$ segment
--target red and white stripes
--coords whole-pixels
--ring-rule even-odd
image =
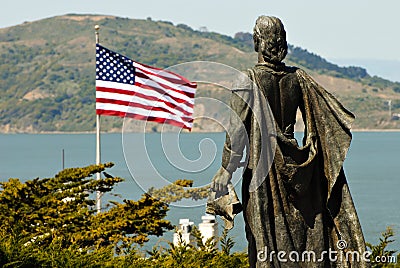
[[[131,64],[134,68],[134,84],[125,83],[114,81],[100,80],[101,76],[97,75],[96,84],[96,110],[97,114],[104,115],[125,117],[130,117],[135,119],[151,121],[170,124],[188,129],[192,129],[194,100],[195,92],[197,85],[189,81],[185,78],[177,74],[171,72],[132,61],[126,62],[122,64]],[[110,72],[104,65],[102,70],[97,69],[96,71]],[[120,72],[127,71],[123,67]],[[110,60],[115,61],[115,56]]]

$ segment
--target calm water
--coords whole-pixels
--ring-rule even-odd
[[[115,188],[115,192],[122,194],[123,198],[138,199],[143,192],[143,188],[164,186],[166,182],[184,178],[194,180],[196,186],[201,186],[209,182],[220,164],[221,152],[224,140],[224,134],[215,133],[211,134],[183,134],[178,138],[172,134],[164,134],[161,138],[160,134],[131,134],[125,137],[122,143],[122,134],[102,134],[102,162],[115,162],[114,167],[108,171],[112,174],[127,179]],[[362,132],[354,134],[353,141],[345,163],[345,171],[367,242],[377,243],[379,235],[388,226],[392,226],[397,234],[392,249],[400,249],[400,178],[399,174],[400,158],[400,132]],[[66,167],[84,166],[95,163],[95,134],[11,134],[9,135],[0,135],[0,180],[5,181],[11,177],[25,180],[40,177],[53,177],[62,167],[62,150],[64,149]],[[189,218],[197,224],[201,221],[204,210],[203,202],[192,203],[182,202],[172,207],[167,218],[177,225],[179,218]],[[246,246],[242,214],[235,220],[236,226],[230,233],[236,241],[235,250],[244,250]],[[173,233],[167,233],[163,239],[171,239]],[[106,196],[104,202],[115,197]],[[150,240],[155,244],[159,239]],[[197,170],[193,172],[184,169]],[[127,158],[125,162],[124,151]]]

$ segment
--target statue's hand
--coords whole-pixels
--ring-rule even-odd
[[[221,167],[215,175],[211,183],[211,189],[216,192],[220,194],[218,195],[224,195],[228,193],[228,185],[231,181],[232,177],[232,174],[228,172],[225,168]]]

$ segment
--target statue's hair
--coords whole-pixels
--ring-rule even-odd
[[[282,23],[280,19],[275,17],[269,16],[260,16],[257,20],[254,28],[253,35],[254,43],[256,52],[260,52],[263,56],[265,60],[274,63],[279,63],[284,59],[287,54],[287,50],[288,48],[286,38],[286,32]]]

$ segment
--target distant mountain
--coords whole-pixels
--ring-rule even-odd
[[[98,23],[101,27],[100,42],[106,46],[143,63],[163,68],[184,62],[199,60],[220,62],[239,69],[245,69],[255,64],[256,58],[253,48],[251,33],[238,33],[233,37],[205,31],[197,31],[184,24],[174,25],[170,22],[146,20],[138,20],[109,16],[69,14],[0,29],[0,132],[46,132],[95,131],[95,98],[94,25]],[[291,46],[286,62],[306,69],[313,77],[334,94],[351,110],[358,116],[354,128],[400,128],[399,122],[389,120],[387,100],[392,100],[392,112],[400,112],[400,84],[391,82],[378,77],[371,77],[364,68],[356,67],[340,67],[304,49]],[[102,117],[102,128],[106,131],[121,131],[122,119],[111,117]],[[219,98],[220,91],[210,88],[200,88],[197,96],[211,96]],[[196,130],[213,130],[197,122]],[[154,126],[152,130],[157,130],[158,126]]]

